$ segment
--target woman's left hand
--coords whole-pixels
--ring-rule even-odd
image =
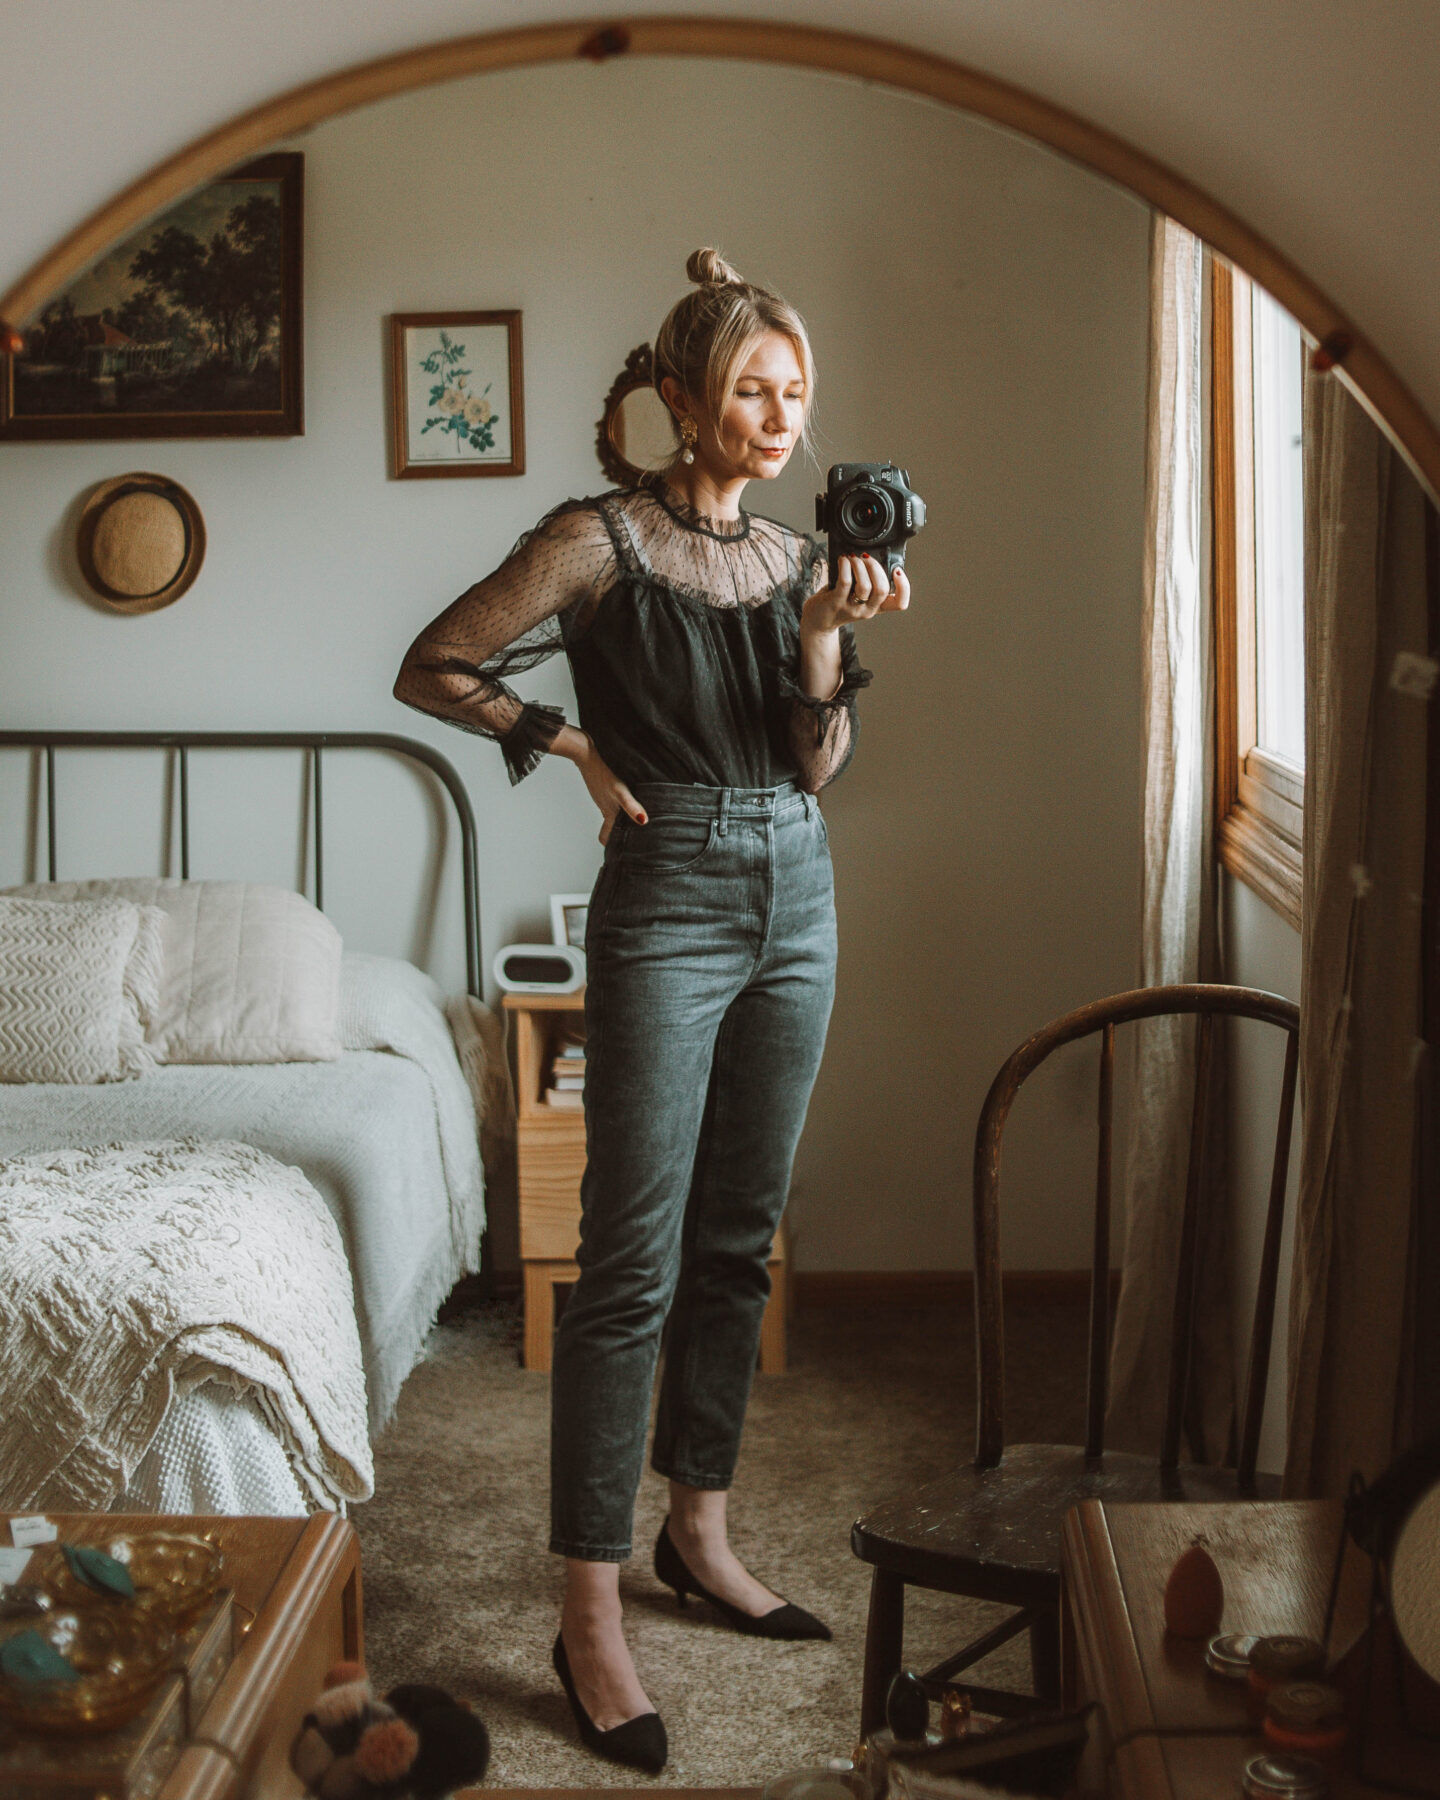
[[[880,611],[907,609],[911,592],[908,577],[902,566],[895,571],[893,587],[888,583],[883,566],[869,554],[841,556],[837,564],[837,578],[834,586],[817,591],[806,600],[802,609],[802,623],[813,631],[832,631],[840,626],[873,617]]]

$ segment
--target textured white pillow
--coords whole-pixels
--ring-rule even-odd
[[[146,1041],[146,1029],[154,1021],[160,986],[162,916],[158,909],[116,898],[62,904],[52,900],[0,897],[0,1082],[85,1084],[137,1077],[154,1067],[155,1056]]]
[[[151,1043],[158,1021],[164,978],[164,939],[165,915],[161,907],[135,902],[139,917],[134,945],[127,961],[123,981],[119,1041],[122,1076],[126,1078],[143,1074],[154,1068],[158,1059]]]
[[[164,974],[156,1018],[146,1039],[157,1060],[169,1063],[257,1063],[337,1059],[342,1052],[339,1021],[342,940],[332,923],[300,894],[264,884],[128,878],[28,886],[10,893],[68,902],[113,898],[162,909]]]

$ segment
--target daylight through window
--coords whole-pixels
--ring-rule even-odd
[[[1218,846],[1223,862],[1295,925],[1299,925],[1304,787],[1304,595],[1303,404],[1306,345],[1299,326],[1270,296],[1242,275],[1215,261],[1212,265],[1212,416],[1211,497],[1215,616]]]

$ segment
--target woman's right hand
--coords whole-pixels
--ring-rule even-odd
[[[600,844],[607,844],[617,815],[624,812],[637,824],[643,825],[648,821],[644,809],[628,788],[603,760],[589,735],[578,728],[566,725],[556,737],[550,749],[570,758],[577,766],[592,798],[602,814],[602,824],[599,834]]]

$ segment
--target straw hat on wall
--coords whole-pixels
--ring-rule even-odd
[[[77,558],[86,582],[107,605],[125,613],[144,613],[162,608],[180,597],[193,582],[203,562],[206,540],[203,518],[192,496],[175,481],[155,473],[133,472],[102,483],[87,500],[77,530]]]

